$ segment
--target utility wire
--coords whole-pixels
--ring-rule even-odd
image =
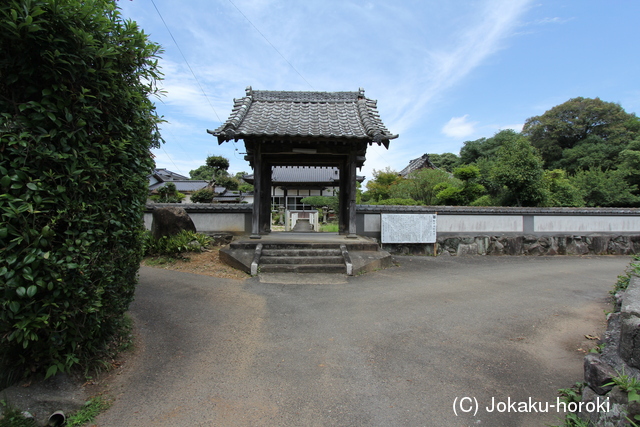
[[[161,147],[162,150],[169,159],[171,162],[173,164],[180,174],[184,175],[184,174],[180,169],[175,163],[171,157],[166,151],[164,148],[163,144]]]
[[[314,88],[291,63],[287,59],[269,40],[252,22],[238,7],[232,0],[228,0],[235,8],[249,23],[265,40],[284,60],[313,90]]]
[[[197,83],[201,91],[218,119],[218,121],[222,123],[222,121],[219,116],[205,92],[197,77],[176,40],[156,5],[154,1],[155,0],[151,0],[152,3],[159,16],[181,55],[186,64]]]

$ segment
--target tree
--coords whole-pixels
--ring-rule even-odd
[[[189,172],[190,178],[192,180],[202,180],[211,181],[215,174],[216,170],[208,165],[203,165]]]
[[[160,47],[150,41],[135,23],[122,19],[113,0],[5,0],[0,3],[0,195],[0,363],[0,377],[12,371],[44,373],[49,376],[98,357],[123,324],[123,316],[133,298],[142,252],[143,212],[148,192],[148,176],[155,166],[149,150],[162,142],[156,128],[160,121],[149,96],[158,93],[155,83],[160,75],[156,65]]]
[[[472,165],[455,168],[454,173],[454,177],[460,180],[461,184],[453,186],[451,185],[445,186],[441,185],[437,187],[441,190],[437,193],[437,198],[440,203],[447,205],[469,205],[474,201],[480,197],[486,192],[484,186],[478,183],[480,176],[480,169]]]
[[[338,213],[339,201],[337,196],[309,196],[301,199],[301,203],[318,208],[326,207]]]
[[[491,180],[504,187],[503,200],[503,205],[530,206],[544,206],[548,195],[543,182],[543,162],[536,150],[525,137],[520,136],[515,139],[511,138],[504,141],[497,153],[495,162],[491,171]]]
[[[161,203],[181,203],[185,199],[186,195],[177,191],[176,185],[172,182],[168,182],[157,190],[157,194],[150,197],[154,202]]]
[[[567,177],[565,171],[560,169],[549,171],[545,171],[543,178],[545,185],[549,191],[549,197],[547,201],[547,206],[576,207],[584,206],[585,203],[582,197],[581,192],[577,187],[575,187]]]
[[[216,180],[221,175],[228,175],[227,171],[230,165],[227,158],[220,156],[208,156],[205,161],[205,165],[200,166],[196,169],[189,172],[191,180],[208,180],[206,181]]]
[[[237,177],[229,175],[228,170],[230,164],[227,158],[220,156],[208,156],[206,160],[206,164],[194,170],[190,171],[190,175],[191,179],[201,179],[206,180],[232,191],[238,190],[241,184],[240,180]]]
[[[254,191],[254,187],[250,184],[245,181],[244,177],[248,175],[246,172],[243,171],[235,173],[235,178],[239,181],[239,185],[237,189],[238,190],[242,193],[246,193]]]
[[[203,188],[192,193],[190,200],[194,203],[212,203],[214,198],[216,194],[212,189],[208,188]]]
[[[411,173],[404,179],[398,181],[389,187],[389,194],[391,198],[402,199],[412,199],[424,205],[434,205],[438,203],[436,187],[440,184],[447,183],[454,185],[458,182],[451,174],[443,170],[435,169],[421,169]]]
[[[598,148],[605,148],[607,144],[612,150],[619,152],[632,140],[637,136],[640,129],[639,119],[633,114],[626,113],[624,109],[618,104],[595,99],[578,97],[552,108],[540,116],[535,116],[526,120],[523,130],[523,134],[529,137],[532,144],[539,149],[546,167],[550,169],[563,166],[562,161],[565,150],[571,149],[583,143],[588,144],[605,143]],[[606,158],[611,158],[611,152],[607,149],[602,155]]]
[[[364,201],[371,201],[375,202],[390,198],[390,187],[402,179],[396,172],[387,167],[385,170],[373,170],[374,179],[366,183],[367,190],[362,197]]]
[[[620,175],[633,187],[640,188],[640,138],[639,138],[629,143],[625,150],[621,151],[619,156],[620,162],[619,167]],[[634,194],[640,196],[640,191],[638,189],[633,190]]]
[[[448,153],[436,154],[429,154],[429,158],[433,165],[440,169],[450,172],[461,164],[461,159],[457,155],[453,153],[447,152]]]
[[[595,167],[590,169],[578,171],[570,180],[573,185],[579,189],[586,205],[590,207],[619,207],[636,206],[640,201],[639,197],[634,194],[637,190],[636,185],[630,185],[624,178],[624,171],[620,170],[610,170],[604,171],[599,168]]]

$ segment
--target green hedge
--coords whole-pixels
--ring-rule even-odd
[[[156,60],[159,50],[134,23],[122,20],[113,0],[4,0],[0,5],[0,221],[0,366],[0,372],[7,372],[8,367],[25,372],[42,372],[50,375],[96,356],[105,349],[108,341],[119,329],[123,316],[133,298],[142,251],[142,215],[148,188],[147,175],[155,166],[148,150],[161,144],[157,129],[159,121],[149,95],[157,92],[155,83],[159,77]]]

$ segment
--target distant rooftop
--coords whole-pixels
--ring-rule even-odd
[[[418,158],[414,159],[409,162],[409,165],[399,172],[399,175],[405,177],[411,173],[417,170],[425,168],[432,169],[437,169],[435,165],[430,161],[428,153]]]
[[[329,186],[335,186],[339,181],[339,169],[336,167],[321,167],[299,166],[290,167],[280,166],[272,167],[272,184],[275,186],[283,184],[301,183],[299,184],[308,183],[323,184]],[[249,183],[253,183],[253,175],[246,175],[243,179]],[[360,182],[364,181],[365,176],[357,176],[356,180]]]

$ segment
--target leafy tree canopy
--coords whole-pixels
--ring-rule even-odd
[[[437,185],[445,183],[455,186],[458,182],[451,174],[443,170],[435,169],[425,169],[415,171],[408,175],[406,179],[401,179],[389,188],[389,193],[391,198],[404,199],[413,199],[424,205],[434,205],[438,203],[436,195],[438,192]]]
[[[374,170],[373,173],[374,179],[366,183],[367,190],[363,195],[363,200],[370,201],[378,201],[390,198],[390,187],[402,179],[395,170],[394,171],[387,167],[385,170]]]
[[[461,159],[457,155],[453,153],[447,152],[448,153],[436,154],[429,154],[429,158],[433,165],[440,169],[442,169],[449,172],[453,172],[453,168],[454,169],[461,164]]]
[[[481,158],[489,158],[494,156],[505,141],[509,141],[520,138],[520,134],[512,129],[508,129],[497,132],[492,138],[483,138],[473,141],[466,141],[460,151],[460,162],[463,164],[470,164],[475,162]]]
[[[441,184],[437,188],[442,189],[437,193],[437,198],[440,203],[448,205],[468,205],[480,197],[486,192],[484,186],[478,183],[481,173],[479,167],[472,165],[458,167],[454,171],[454,177],[460,180],[461,184],[454,186],[445,186]]]
[[[583,143],[598,144],[607,144],[620,152],[626,144],[637,136],[640,126],[638,118],[633,114],[626,113],[624,109],[618,104],[595,99],[578,97],[556,106],[539,116],[535,116],[526,120],[523,130],[523,134],[529,137],[533,145],[539,149],[547,168],[563,167],[562,162],[564,151],[575,147]],[[590,157],[597,157],[592,150],[587,150]],[[602,156],[609,159],[612,153],[606,152]],[[599,150],[605,147],[600,145]]]
[[[520,137],[506,139],[496,153],[496,158],[491,171],[491,180],[504,187],[503,204],[519,206],[543,206],[546,202],[547,193],[543,181],[543,162],[537,151],[525,137]]]
[[[189,172],[190,178],[192,180],[202,180],[211,181],[215,174],[216,170],[211,167],[206,165],[202,165],[196,169]]]
[[[570,180],[573,185],[578,188],[585,202],[586,206],[591,207],[614,207],[635,206],[640,202],[639,197],[633,193],[637,191],[637,186],[628,183],[624,178],[624,172],[621,170],[610,170],[604,171],[599,168],[593,168],[586,170],[577,172]]]

